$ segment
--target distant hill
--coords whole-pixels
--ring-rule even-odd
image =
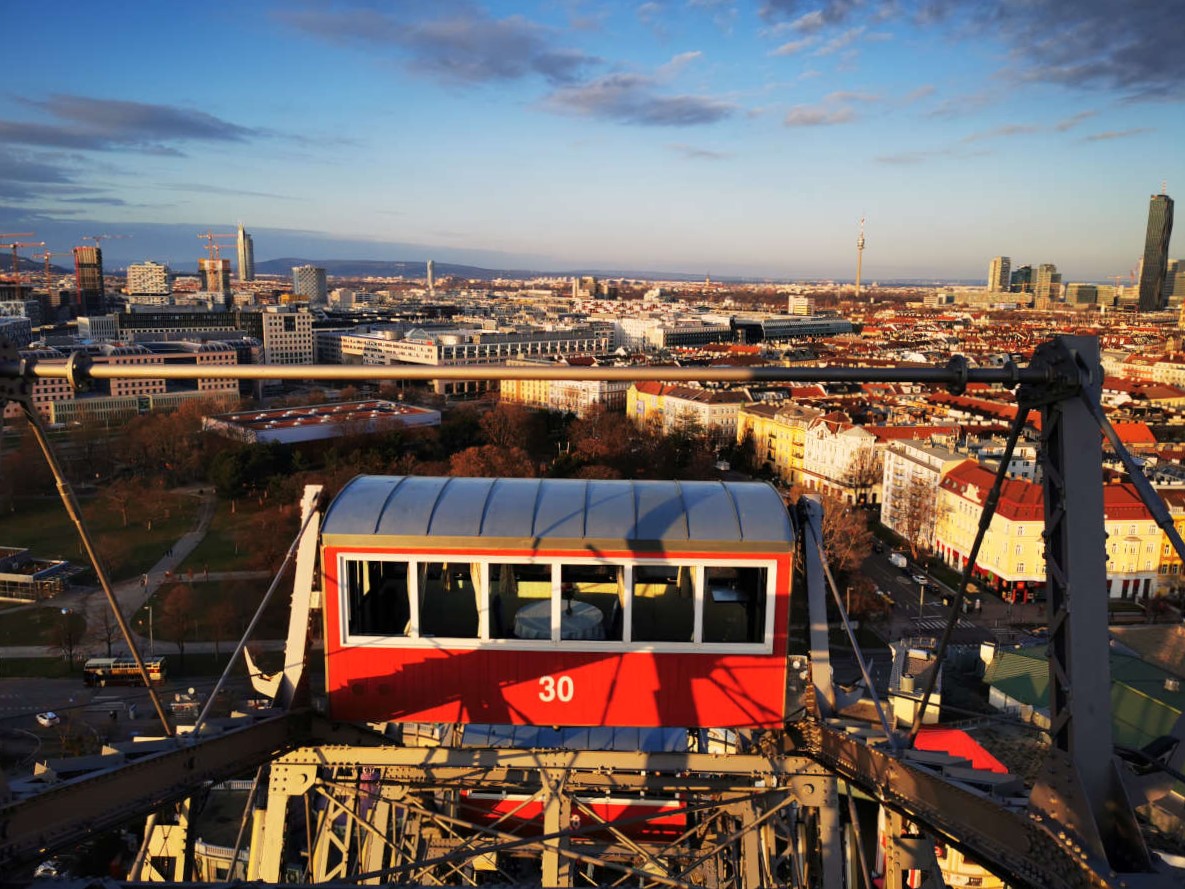
[[[645,280],[701,281],[703,276],[678,273],[615,269],[579,269],[555,271],[546,271],[526,269],[493,269],[475,266],[436,261],[434,265],[436,279],[452,276],[466,279],[487,280],[502,278],[519,280],[540,277],[558,277],[563,278],[586,275],[602,278],[623,278]],[[315,260],[292,257],[285,257],[255,263],[256,274],[291,276],[293,266],[312,265],[325,269],[327,275],[341,277],[402,277],[415,279],[426,277],[426,261],[338,260]],[[737,281],[739,278],[724,278],[719,280]]]
[[[294,257],[284,257],[255,263],[255,273],[290,276],[294,266],[313,265],[325,269],[328,275],[342,277],[389,277],[424,278],[426,274],[426,261],[393,261],[345,259],[313,260]],[[470,279],[489,280],[500,277],[519,278],[534,277],[543,273],[527,270],[500,270],[443,262],[434,262],[434,272],[437,278],[452,276]]]

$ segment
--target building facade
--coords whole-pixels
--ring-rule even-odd
[[[293,294],[307,298],[310,305],[326,305],[328,297],[327,279],[325,269],[309,265],[293,267]]]
[[[661,427],[664,433],[669,433],[685,425],[695,425],[712,435],[723,444],[736,441],[739,409],[752,400],[747,390],[712,390],[670,385],[656,382],[641,382],[630,385],[626,402],[626,414],[636,425],[643,426],[653,423]]]
[[[1002,256],[997,256],[990,261],[986,288],[991,292],[1008,292],[1011,288],[1011,262],[1010,257]]]
[[[171,292],[170,279],[170,271],[169,266],[150,261],[144,263],[130,264],[127,269],[126,291],[130,296],[166,296]]]
[[[800,484],[803,480],[806,433],[812,423],[823,415],[822,411],[793,403],[780,405],[757,403],[742,406],[738,412],[737,443],[743,444],[747,436],[752,438],[755,461],[759,467],[764,467],[788,484]]]
[[[314,360],[313,316],[303,309],[298,311],[273,309],[261,313],[264,363],[274,365],[312,364]]]
[[[1164,306],[1163,295],[1169,256],[1169,248],[1173,223],[1173,201],[1167,194],[1157,194],[1150,197],[1147,229],[1139,282],[1139,310],[1144,311],[1158,310]]]
[[[101,248],[96,247],[80,246],[72,249],[74,261],[77,297],[76,314],[83,315],[100,315],[106,310]]]
[[[244,226],[240,223],[237,230],[237,245],[238,275],[239,281],[255,281],[255,268],[254,263],[253,240],[250,234],[245,231]]]
[[[965,457],[945,448],[931,447],[916,441],[895,441],[886,448],[883,455],[881,522],[921,551],[931,551],[935,548],[939,505],[939,485],[944,474],[963,462]]]

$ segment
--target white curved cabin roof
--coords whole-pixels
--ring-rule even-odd
[[[788,512],[778,492],[765,482],[596,480],[385,476],[359,476],[347,484],[328,509],[322,524],[322,540],[328,545],[362,545],[365,537],[373,545],[416,537],[423,545],[468,539],[487,547],[496,541],[589,543],[599,541],[618,543],[770,549],[788,549],[794,540]]]

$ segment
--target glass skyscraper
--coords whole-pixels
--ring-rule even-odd
[[[1173,222],[1173,200],[1165,194],[1151,195],[1146,239],[1139,283],[1139,309],[1143,311],[1156,310],[1163,307],[1163,295],[1169,255],[1169,246]]]

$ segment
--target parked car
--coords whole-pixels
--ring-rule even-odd
[[[890,564],[903,570],[907,570],[908,563],[904,554],[899,552],[894,552],[890,554],[889,559]]]
[[[914,574],[910,577],[913,581],[921,586],[927,586],[929,583],[929,579],[925,576],[921,574]]]
[[[52,727],[60,724],[60,718],[54,711],[48,711],[36,714],[36,720],[42,727]]]
[[[872,548],[875,553],[880,554],[884,552],[884,545],[878,541],[873,543]]]

